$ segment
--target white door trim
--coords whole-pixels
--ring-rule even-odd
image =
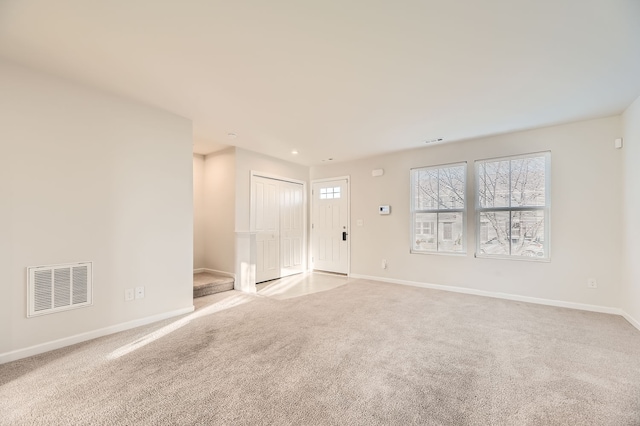
[[[269,173],[252,170],[250,172],[250,233],[255,231],[254,215],[252,214],[255,209],[254,200],[254,177],[260,177],[298,184],[302,184],[303,198],[303,224],[302,226],[305,231],[303,234],[303,243],[302,243],[304,252],[302,257],[304,260],[303,270],[308,272],[310,263],[308,261],[309,257],[308,240],[307,204],[308,206],[307,182],[305,181],[295,179],[281,176]]]
[[[303,185],[303,188],[306,188],[307,183],[304,181],[286,177],[281,176],[269,173],[261,172],[252,170],[250,171],[252,180],[254,176],[278,180]]]
[[[331,177],[311,180],[310,186],[313,190],[313,184],[324,182],[339,180],[346,180],[347,190],[348,195],[347,200],[347,219],[348,227],[347,250],[347,276],[351,276],[351,216],[350,212],[351,208],[351,193],[350,182],[351,184],[350,174],[345,176]],[[311,255],[313,255],[313,248],[310,247],[308,260],[309,270],[313,270],[313,262],[311,262]],[[310,196],[310,212],[314,213],[313,204],[314,197]],[[310,241],[313,241],[313,234],[314,230],[310,228]]]

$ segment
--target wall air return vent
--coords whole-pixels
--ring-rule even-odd
[[[78,263],[32,267],[28,267],[28,296],[27,317],[31,317],[73,309],[92,305],[92,262]]]

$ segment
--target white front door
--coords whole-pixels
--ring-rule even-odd
[[[270,179],[254,176],[252,180],[252,194],[253,198],[252,203],[253,208],[251,221],[253,225],[253,229],[256,233],[256,282],[262,282],[280,277],[280,204],[278,196],[278,181]]]
[[[303,209],[304,197],[302,184],[281,181],[279,182],[280,206],[280,237],[281,277],[303,272],[304,270],[303,255],[303,242],[304,238],[303,219]]]
[[[312,222],[312,230],[313,268],[317,270],[348,274],[348,226],[349,222],[348,213],[348,188],[347,179],[340,179],[331,181],[314,182],[312,188],[313,205]]]

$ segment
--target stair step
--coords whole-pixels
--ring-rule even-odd
[[[225,291],[234,290],[234,278],[218,274],[203,272],[199,273],[193,275],[194,283],[193,297],[195,298],[204,296]]]

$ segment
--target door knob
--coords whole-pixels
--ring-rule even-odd
[[[342,234],[342,240],[345,241],[347,240],[347,235],[349,234],[345,231],[343,231]]]

